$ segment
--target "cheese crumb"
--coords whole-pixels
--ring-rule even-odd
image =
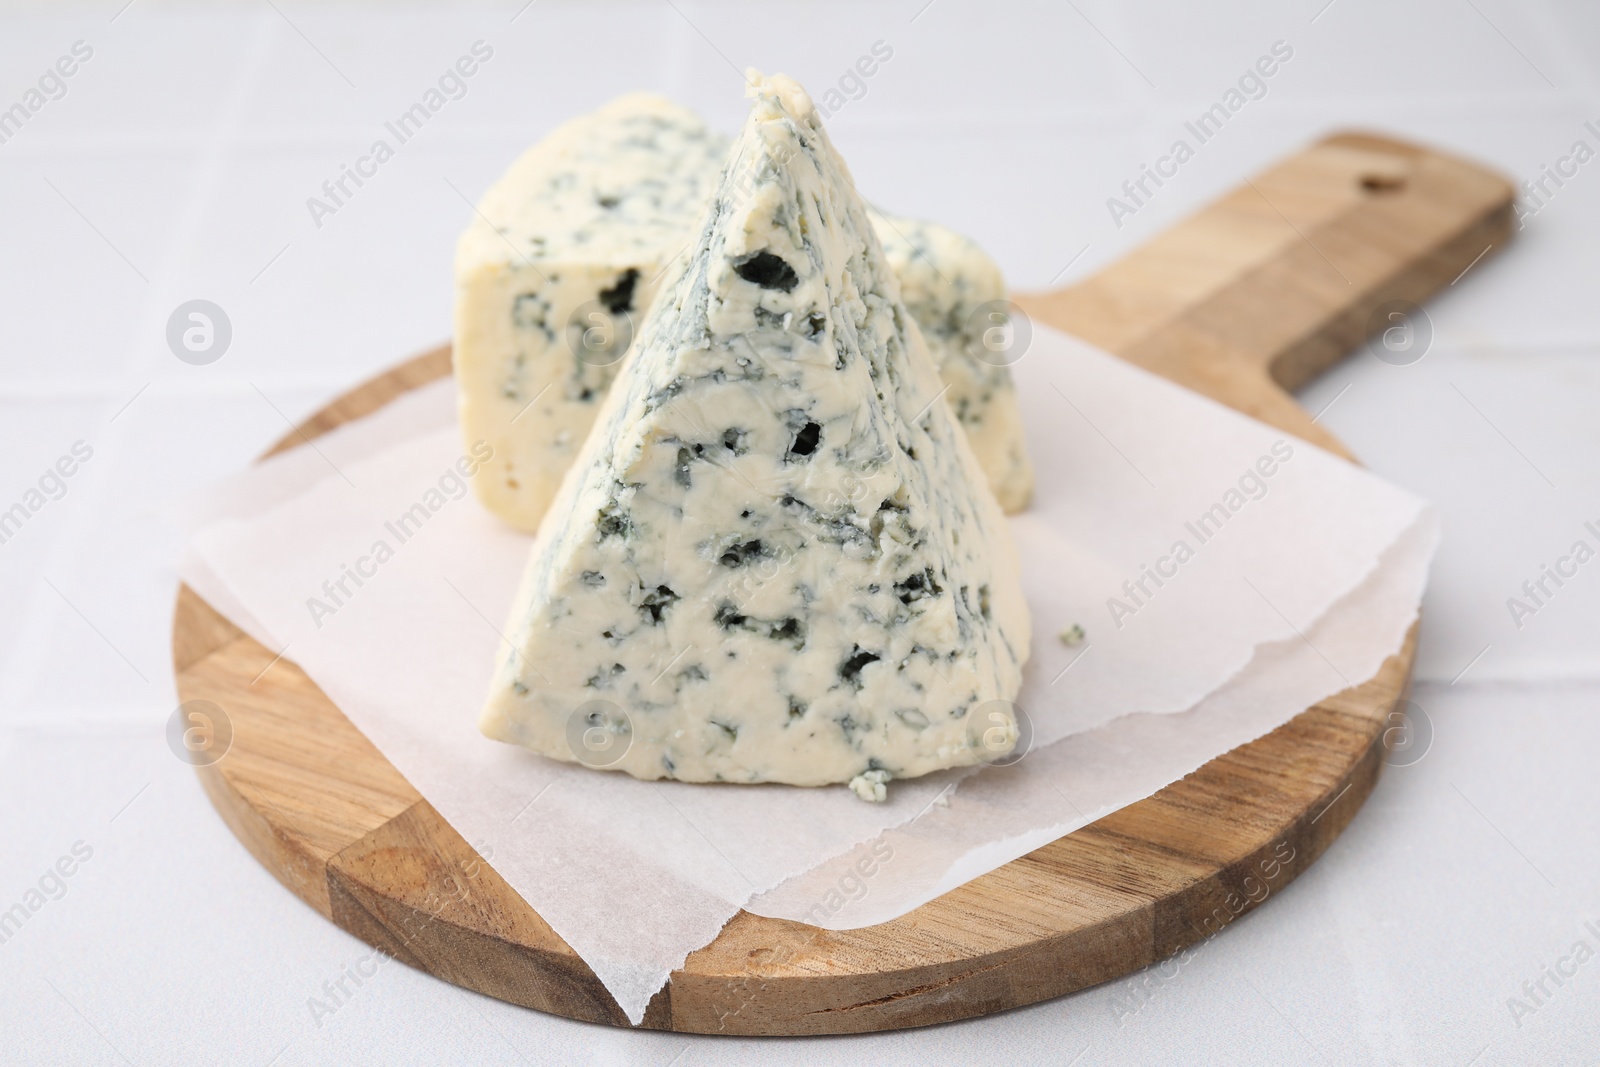
[[[885,802],[887,796],[886,783],[892,779],[888,771],[879,769],[866,771],[854,777],[849,783],[849,788],[862,800],[875,803]]]
[[[1074,647],[1082,643],[1086,636],[1086,632],[1082,626],[1078,624],[1073,625],[1061,631],[1058,635],[1060,642],[1069,647]]]

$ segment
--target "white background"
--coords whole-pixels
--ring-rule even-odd
[[[1310,871],[1208,945],[1169,982],[1147,975],[997,1017],[893,1036],[760,1042],[612,1031],[512,1008],[391,965],[318,1027],[306,1002],[367,950],[283,890],[232,838],[162,736],[175,702],[168,646],[179,534],[163,516],[176,499],[246,463],[296,420],[356,382],[448,336],[452,245],[476,198],[518,152],[557,122],[635,87],[667,92],[731,132],[742,113],[742,67],[790,72],[819,95],[880,39],[894,54],[829,124],[862,189],[880,205],[946,222],[980,240],[1021,290],[1081,279],[1282,154],[1333,128],[1362,126],[1425,140],[1530,179],[1600,125],[1600,11],[1590,4],[1493,0],[1308,0],[1259,4],[1111,3],[674,4],[336,8],[280,0],[200,7],[110,3],[9,8],[0,24],[0,109],[81,39],[95,54],[0,154],[0,511],[81,439],[95,456],[0,552],[0,910],[16,902],[78,840],[94,855],[14,937],[0,945],[0,1063],[142,1064],[947,1062],[1468,1064],[1591,1063],[1600,1055],[1600,962],[1590,961],[1520,1022],[1506,1004],[1599,921],[1600,561],[1589,564],[1518,630],[1505,600],[1600,521],[1599,160],[1587,164],[1500,250],[1428,306],[1436,338],[1421,363],[1395,368],[1362,351],[1306,390],[1304,400],[1371,468],[1440,504],[1446,535],[1426,604],[1415,697],[1435,734],[1422,761],[1390,769],[1350,829]],[[1114,226],[1105,202],[1279,39],[1295,53],[1254,100],[1134,217]],[[495,55],[413,141],[319,229],[305,202],[481,38]],[[223,306],[235,333],[225,358],[204,368],[178,362],[163,338],[172,309],[199,296]]]

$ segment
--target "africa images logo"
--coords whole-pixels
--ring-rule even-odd
[[[469,491],[469,480],[495,455],[492,447],[480,439],[472,445],[468,454],[460,457],[439,476],[411,506],[382,526],[388,537],[379,537],[352,563],[340,563],[338,575],[324,581],[321,588],[322,597],[313,595],[306,598],[306,607],[316,628],[321,629],[326,618],[336,615],[368,581],[377,577],[381,567],[395,557],[398,549],[419,534],[429,520],[451,503],[463,499]]]
[[[494,49],[481,39],[470,45],[470,55],[462,55],[413,103],[383,127],[394,143],[384,137],[377,138],[366,153],[350,164],[341,164],[339,173],[322,184],[320,196],[307,197],[306,206],[315,227],[321,229],[325,217],[337,214],[367,182],[378,175],[380,167],[394,158],[398,147],[404,145],[417,136],[427,122],[450,102],[464,98],[469,90],[468,81],[494,56]]]

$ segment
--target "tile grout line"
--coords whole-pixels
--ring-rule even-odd
[[[236,140],[232,130],[250,93],[260,81],[276,33],[250,32],[236,75],[212,123],[214,135],[197,159],[196,175],[173,235],[151,273],[157,279],[168,276],[201,231],[201,222],[212,205],[226,153]],[[67,512],[38,573],[47,577],[77,555],[81,543],[97,526],[98,508],[106,498],[115,475],[126,471],[119,444],[126,439],[128,423],[95,422],[98,440],[88,440],[96,450],[96,469],[76,507]],[[0,708],[16,703],[45,665],[45,651],[65,608],[44,582],[30,582],[23,614],[39,623],[29,627],[0,662]],[[159,284],[151,284],[135,321],[135,336],[121,371],[127,376],[125,394],[107,396],[106,415],[145,380],[139,373],[150,366],[143,357],[139,337],[161,338],[168,312],[161,306],[168,297]],[[250,28],[270,25],[271,13],[257,12]]]

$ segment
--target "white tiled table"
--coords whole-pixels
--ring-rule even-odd
[[[1437,337],[1424,361],[1399,368],[1360,354],[1306,390],[1307,403],[1375,470],[1439,502],[1447,527],[1427,603],[1415,695],[1436,734],[1425,759],[1387,772],[1367,807],[1322,861],[1165,981],[1153,973],[998,1017],[905,1034],[765,1043],[623,1032],[543,1016],[466,993],[400,966],[386,967],[318,1026],[306,1002],[366,950],[285,892],[233,839],[163,740],[175,699],[167,652],[179,538],[166,513],[183,494],[236,469],[329,396],[448,335],[452,243],[474,199],[518,151],[557,121],[632,87],[663,90],[731,129],[744,108],[735,64],[788,71],[819,92],[879,40],[894,54],[829,124],[864,191],[904,213],[936,217],[979,238],[1023,289],[1081,278],[1279,155],[1331,128],[1360,125],[1427,140],[1530,178],[1600,126],[1600,12],[1592,4],[1479,0],[1237,3],[1202,13],[1183,3],[789,5],[704,3],[364,9],[279,2],[180,7],[40,4],[0,16],[0,109],[81,40],[94,54],[0,151],[0,511],[81,439],[94,455],[0,552],[0,907],[22,901],[62,856],[93,851],[0,949],[0,1063],[160,1064],[941,1062],[1578,1064],[1600,1062],[1600,962],[1586,962],[1519,1019],[1507,1005],[1600,922],[1600,561],[1587,565],[1518,630],[1504,602],[1600,520],[1600,298],[1600,160],[1587,163],[1499,254],[1429,305]],[[1117,229],[1104,202],[1278,39],[1294,47],[1293,61],[1146,207]],[[480,38],[495,52],[454,101],[332,217],[315,226],[304,203]],[[235,335],[224,359],[204,368],[178,362],[163,340],[170,311],[199,296],[225,308]]]

